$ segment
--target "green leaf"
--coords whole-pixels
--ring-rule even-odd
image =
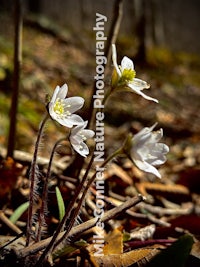
[[[29,202],[24,202],[26,203],[21,204],[13,213],[10,217],[9,219],[13,224],[16,223],[16,222],[27,209],[29,205]]]
[[[165,249],[160,253],[155,256],[150,262],[151,263],[147,266],[150,267],[183,267],[190,253],[194,241],[191,235],[183,235],[169,247]]]
[[[60,191],[58,187],[56,187],[56,195],[58,204],[59,214],[59,220],[61,221],[64,216],[65,212],[65,205]]]

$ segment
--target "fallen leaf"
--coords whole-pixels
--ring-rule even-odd
[[[104,243],[106,243],[104,247],[104,255],[106,255],[121,254],[123,251],[123,235],[121,231],[117,229],[115,229],[107,235],[105,240],[106,242]]]
[[[160,252],[160,250],[154,247],[149,247],[147,248],[141,249],[137,249],[132,251],[120,254],[112,255],[107,255],[99,257],[92,257],[91,260],[94,264],[94,266],[103,267],[123,267],[134,266],[132,265],[136,263],[141,264],[137,266],[145,266],[156,254]]]

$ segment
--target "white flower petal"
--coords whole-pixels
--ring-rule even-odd
[[[86,121],[81,124],[73,128],[71,131],[70,138],[69,136],[70,142],[75,151],[80,154],[80,155],[85,157],[85,156],[89,154],[89,150],[87,146],[84,142],[89,138],[93,137],[94,135],[94,131],[86,129],[84,128],[86,127],[88,122]]]
[[[133,70],[134,70],[134,65],[132,60],[126,56],[124,56],[121,62],[121,71],[123,72],[124,69]]]
[[[158,157],[153,159],[153,158],[145,161],[152,165],[155,166],[161,165],[161,164],[165,163],[167,159],[166,158],[164,155],[161,154],[157,155]]]
[[[145,172],[153,174],[159,178],[161,178],[161,176],[157,169],[155,167],[144,161],[142,161],[134,160],[134,162],[139,169]]]
[[[69,116],[65,119],[63,119],[63,124],[61,125],[63,125],[70,128],[74,126],[75,125],[79,125],[83,123],[83,120],[79,115],[73,114]]]
[[[153,143],[158,142],[163,136],[163,132],[162,127],[160,130],[152,132],[151,135],[151,140],[148,142]]]
[[[85,157],[89,154],[89,150],[87,145],[83,142],[74,142],[72,143],[71,143],[74,150],[82,156]]]
[[[82,107],[84,103],[84,99],[81,97],[70,97],[65,99],[64,98],[63,104],[65,111],[70,111],[68,112],[73,113],[81,108],[82,108]]]
[[[81,144],[81,149],[79,150],[79,154],[83,156],[84,157],[85,157],[89,154],[89,150],[87,145],[83,142]]]
[[[64,85],[60,87],[57,95],[57,98],[64,99],[66,98],[68,92],[68,88],[67,84],[64,84]]]
[[[56,87],[53,94],[52,98],[50,102],[52,105],[56,100],[57,96],[60,89],[59,85],[58,87],[57,85]]]
[[[157,123],[156,123],[150,127],[146,127],[139,131],[138,133],[134,135],[134,140],[133,138],[134,145],[138,146],[142,147],[141,146],[144,142],[148,142],[146,141],[151,139],[152,130],[156,127]]]
[[[138,90],[149,89],[150,87],[150,86],[147,82],[142,80],[138,78],[134,78],[132,82],[131,81],[132,87],[133,85],[135,89]]]
[[[153,101],[157,103],[158,103],[158,100],[154,98],[148,96],[141,91],[145,88],[144,86],[143,88],[142,83],[139,87],[138,83],[136,87],[135,85],[132,81],[132,83],[128,83],[128,87],[132,89],[136,94],[140,95],[144,98],[148,100]]]
[[[56,120],[55,117],[56,114],[53,110],[54,102],[49,102],[48,108],[50,116],[52,117],[52,119]]]
[[[72,138],[73,137],[77,135],[78,133],[82,128],[82,124],[81,124],[77,126],[73,128],[72,127],[71,133]]]
[[[82,130],[82,134],[84,135],[86,139],[92,138],[94,135],[94,131],[92,130]]]

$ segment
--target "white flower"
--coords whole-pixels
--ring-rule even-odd
[[[148,96],[142,92],[143,89],[147,89],[151,86],[144,81],[135,77],[136,73],[134,69],[134,65],[132,60],[125,56],[122,60],[120,66],[118,66],[117,61],[117,55],[116,48],[115,44],[112,44],[112,56],[113,64],[117,73],[118,78],[117,83],[120,87],[121,84],[122,86],[125,85],[131,89],[136,93],[140,95],[144,98],[148,100],[154,101],[154,102],[158,103],[158,100],[154,98],[152,98]],[[115,76],[114,81],[116,84],[116,78]]]
[[[61,87],[57,86],[55,89],[54,93],[48,107],[49,109],[49,113],[52,118],[62,125],[70,128],[74,126],[74,125],[78,125],[84,122],[82,118],[78,115],[74,114],[73,113],[78,110],[82,107],[84,103],[84,99],[81,97],[75,96],[77,97],[72,97],[66,98],[68,90],[68,88],[67,84],[65,84]]]
[[[94,135],[94,131],[86,129],[84,128],[86,127],[88,122],[86,121],[82,123],[82,124],[75,127],[71,130],[71,133],[69,138],[70,140],[70,142],[75,151],[81,155],[81,156],[85,157],[89,154],[89,150],[87,145],[84,142],[88,139],[93,137]]]
[[[166,161],[166,157],[165,154],[167,154],[169,150],[168,146],[162,143],[158,143],[158,141],[162,138],[163,134],[163,130],[161,129],[157,131],[151,131],[155,128],[156,124],[155,124],[151,127],[145,127],[132,138],[132,146],[130,152],[130,154],[131,158],[138,168],[146,172],[151,173],[155,175],[160,178],[161,178],[161,176],[157,169],[153,166],[156,166],[162,164]]]

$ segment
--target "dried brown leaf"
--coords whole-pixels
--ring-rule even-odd
[[[153,247],[149,247],[147,248],[137,249],[132,251],[121,254],[111,255],[107,255],[99,257],[91,257],[91,260],[94,264],[94,266],[109,267],[125,267],[132,266],[137,263],[141,267],[146,265],[156,254],[160,252],[159,248]]]
[[[106,242],[105,246],[104,247],[104,255],[106,255],[121,254],[123,251],[123,235],[121,231],[117,229],[115,229],[107,235],[105,240]]]

